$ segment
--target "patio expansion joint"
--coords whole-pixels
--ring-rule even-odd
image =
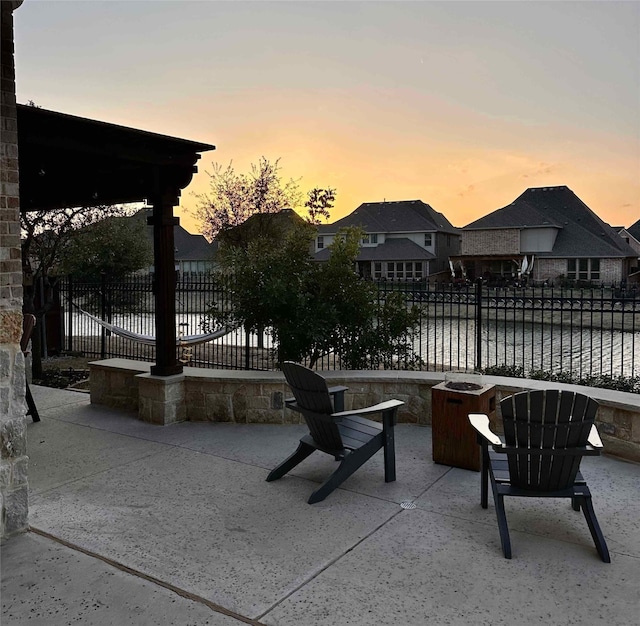
[[[341,554],[326,563],[320,568],[314,572],[305,580],[299,584],[293,589],[284,595],[267,609],[257,616],[257,620],[262,619],[275,609],[281,604],[304,587],[341,560],[360,545],[401,514],[408,514],[406,510],[400,508],[387,519],[381,523],[349,547]]]
[[[222,606],[210,601],[203,597],[185,590],[172,584],[129,567],[114,560],[67,541],[40,529],[31,526],[29,531],[35,534],[102,562],[123,572],[166,589],[184,598],[203,605],[215,612],[235,619],[251,626],[265,626],[263,623],[235,612]]]

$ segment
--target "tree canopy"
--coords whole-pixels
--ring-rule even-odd
[[[300,189],[300,181],[295,179],[283,180],[281,174],[280,159],[273,162],[262,156],[257,164],[252,164],[248,173],[237,173],[231,162],[226,168],[214,162],[212,172],[207,172],[210,178],[208,192],[197,195],[197,206],[194,214],[202,222],[201,231],[209,239],[218,239],[223,242],[228,233],[256,214],[276,214],[284,209],[300,207],[304,196]],[[318,224],[321,218],[328,219],[330,210],[335,200],[336,190],[316,187],[307,192],[306,199],[303,203],[309,214],[308,220]],[[236,241],[232,241],[232,245],[238,245],[236,233]]]
[[[147,227],[144,213],[140,212],[130,217],[111,217],[91,224],[75,232],[66,245],[61,256],[60,269],[64,274],[71,274],[78,278],[88,280],[98,280],[103,273],[114,279],[120,279],[130,273],[150,266],[153,262],[153,252],[151,243],[146,232]]]
[[[338,355],[343,367],[350,369],[378,368],[383,365],[391,366],[394,358],[401,357],[406,365],[417,364],[407,334],[418,326],[419,312],[416,307],[409,307],[398,291],[381,300],[375,285],[360,278],[354,270],[362,233],[357,229],[348,229],[339,233],[332,245],[330,259],[324,263],[315,262],[309,252],[316,228],[307,223],[291,222],[289,226],[281,229],[279,239],[256,236],[246,247],[227,246],[218,259],[223,270],[217,275],[228,294],[225,307],[215,305],[204,328],[242,325],[251,332],[270,332],[277,347],[277,362],[288,360],[308,363],[312,368],[322,356],[333,352]]]

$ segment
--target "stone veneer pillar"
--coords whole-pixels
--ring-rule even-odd
[[[22,270],[21,266],[18,167],[18,142],[15,85],[13,13],[23,0],[0,1],[0,59],[1,73],[0,174],[0,536],[5,537],[26,529],[28,518],[28,495],[26,440],[25,372],[24,359],[19,344],[22,332]]]
[[[186,420],[185,389],[185,374],[180,374],[169,376],[157,376],[147,373],[135,375],[138,380],[138,414],[140,419],[146,422],[161,425],[166,425]]]

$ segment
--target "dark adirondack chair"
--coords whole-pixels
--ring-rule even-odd
[[[611,562],[608,549],[593,508],[591,492],[579,470],[582,456],[599,455],[603,447],[594,422],[598,405],[596,401],[582,394],[567,391],[550,390],[542,391],[522,392],[503,399],[500,404],[502,413],[505,443],[490,430],[488,416],[479,414],[468,415],[470,422],[477,432],[481,451],[481,504],[484,509],[488,506],[488,478],[491,482],[504,558],[511,558],[511,546],[504,505],[504,496],[571,498],[573,510],[582,509],[599,555],[604,562]]]
[[[397,400],[391,400],[360,410],[344,411],[344,394],[346,387],[328,387],[324,377],[294,362],[284,362],[282,369],[295,397],[285,401],[286,406],[302,414],[309,428],[310,433],[301,438],[298,448],[292,455],[271,471],[266,480],[273,481],[282,477],[316,450],[332,455],[340,464],[333,474],[309,497],[308,504],[322,501],[380,449],[384,450],[385,483],[395,481],[395,459],[394,432],[397,410],[404,402]],[[366,419],[363,415],[382,414],[382,424]]]
[[[36,321],[35,315],[29,314],[25,314],[23,317],[23,331],[20,343],[21,350],[25,356],[28,354],[28,345],[31,338]],[[40,419],[38,411],[29,388],[28,382],[26,382],[26,394],[25,398],[27,403],[28,409],[26,415],[31,415],[33,422],[39,422]]]

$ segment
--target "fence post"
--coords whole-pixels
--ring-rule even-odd
[[[482,278],[478,278],[476,281],[476,290],[475,288],[476,304],[475,321],[476,329],[476,349],[475,370],[479,372],[482,368]]]
[[[102,272],[101,275],[101,319],[104,320],[106,319],[106,273]],[[104,361],[106,353],[106,330],[104,326],[101,326],[101,359]]]
[[[245,370],[251,370],[250,347],[250,341],[249,326],[245,325],[244,329],[245,335]]]
[[[67,291],[68,313],[68,348],[67,348],[70,353],[73,352],[73,335],[74,331],[73,322],[73,284],[72,275],[69,273],[67,281]]]

